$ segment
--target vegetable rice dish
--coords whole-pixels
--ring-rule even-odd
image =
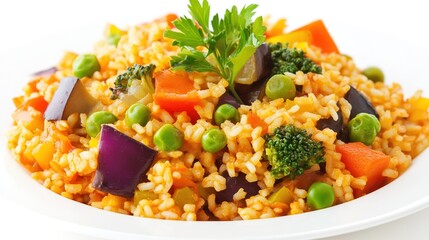
[[[168,14],[152,21],[124,28],[108,23],[102,38],[90,53],[67,52],[54,67],[35,73],[23,89],[23,94],[12,99],[17,109],[12,113],[13,123],[8,134],[8,146],[14,159],[27,169],[31,177],[48,189],[64,197],[96,208],[139,217],[192,221],[261,219],[298,214],[327,208],[363,197],[393,181],[411,166],[413,159],[429,146],[429,99],[419,90],[406,99],[399,84],[387,82],[380,67],[372,66],[362,69],[354,63],[353,58],[341,52],[321,19],[290,30],[285,19],[274,20],[256,15],[257,5],[234,6],[218,14],[211,13],[208,0],[189,0],[189,13],[182,16]]]

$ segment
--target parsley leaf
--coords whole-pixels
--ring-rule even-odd
[[[231,93],[241,102],[241,100],[235,90],[234,85],[234,79],[256,50],[264,41],[266,28],[263,24],[262,17],[258,17],[253,21],[257,4],[252,4],[243,7],[240,11],[234,5],[230,10],[226,10],[222,19],[217,13],[210,21],[210,6],[207,0],[203,0],[201,4],[199,0],[189,0],[188,8],[192,19],[185,16],[181,17],[175,21],[173,23],[177,30],[166,30],[163,36],[173,39],[173,44],[181,47],[181,50],[177,56],[173,56],[171,62],[171,68],[189,71],[208,72],[214,72],[228,81]]]

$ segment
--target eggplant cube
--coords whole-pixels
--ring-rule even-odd
[[[98,103],[89,93],[86,88],[77,77],[66,77],[61,80],[57,90],[56,91],[44,114],[44,118],[47,120],[64,120],[68,118],[71,114],[76,113],[84,113],[89,114],[94,107]]]
[[[158,151],[153,150],[142,143],[122,133],[111,126],[106,124],[102,126],[99,146],[98,165],[92,185],[95,188],[101,191],[128,198],[130,198],[134,195],[134,191],[138,183],[142,180],[152,164]]]

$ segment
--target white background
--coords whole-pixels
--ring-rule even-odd
[[[67,1],[19,1],[0,1],[0,57],[10,64],[21,64],[25,70],[39,70],[47,67],[46,62],[56,63],[65,50],[83,49],[89,52],[94,41],[101,38],[105,23],[113,23],[121,27],[138,23],[169,12],[186,13],[186,1],[169,0],[171,1],[129,1],[125,0],[109,1],[83,0]],[[347,24],[356,29],[364,29],[368,32],[380,32],[388,36],[422,48],[422,51],[429,51],[429,35],[428,31],[429,15],[424,1],[328,1],[304,1],[300,0],[288,1],[263,0],[264,4],[259,10],[262,14],[269,13],[271,9],[281,9],[291,28],[318,18],[324,19],[326,25]],[[93,239],[79,234],[57,229],[47,229],[44,225],[54,220],[19,207],[0,197],[0,206],[9,206],[0,211],[0,239],[7,239],[35,239]],[[354,233],[336,237],[329,239],[427,239],[427,224],[429,220],[429,208],[393,222]],[[5,83],[14,73],[7,72],[7,64],[0,66],[2,74],[1,84]],[[21,48],[29,45],[33,47],[27,56],[13,54]],[[223,1],[229,4],[211,0],[211,4],[228,5],[244,1]],[[406,44],[392,50],[391,58],[395,57],[394,51],[406,51]],[[347,39],[341,33],[333,32],[334,39]],[[368,42],[371,42],[372,34],[368,34]],[[18,93],[6,92],[12,97]],[[336,42],[341,50],[342,42]],[[372,56],[375,60],[381,56]],[[404,58],[404,62],[413,60]],[[53,44],[47,46],[46,41]],[[377,60],[374,64],[381,64]],[[425,79],[428,85],[429,79]]]

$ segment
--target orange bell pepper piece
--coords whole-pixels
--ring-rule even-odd
[[[318,47],[322,50],[323,53],[335,53],[340,54],[340,53],[333,39],[329,33],[325,25],[322,20],[317,20],[313,22],[312,22],[293,31],[291,32],[307,31],[311,32],[312,38],[312,44]]]

